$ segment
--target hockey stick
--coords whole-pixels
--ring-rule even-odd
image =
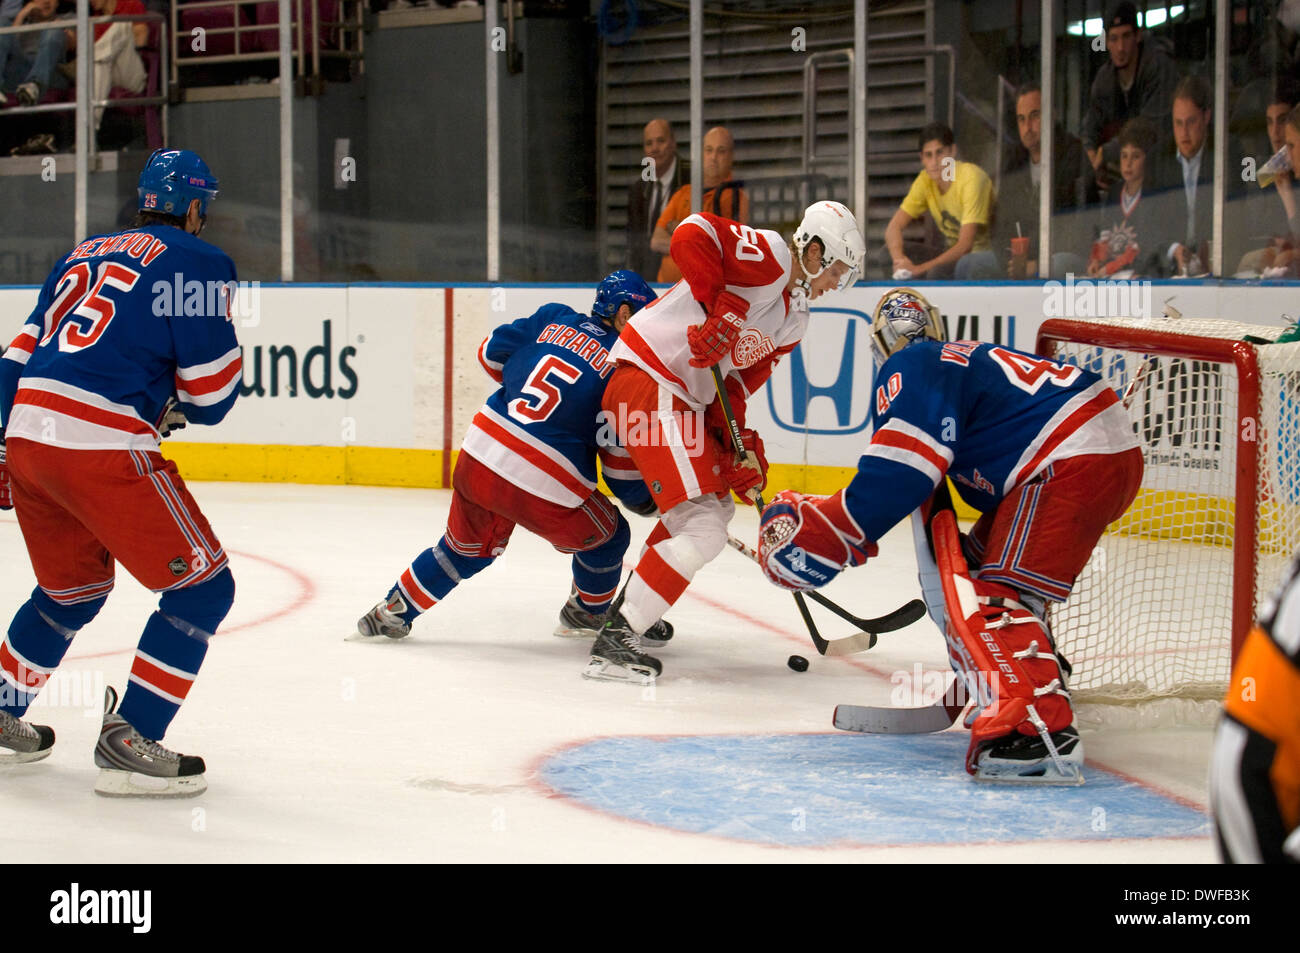
[[[842,704],[835,707],[832,726],[840,730],[871,733],[913,734],[943,731],[955,724],[965,708],[964,704],[948,703],[942,699],[929,706],[910,708],[900,708],[848,705]]]
[[[926,606],[922,600],[914,599],[888,614],[873,618],[864,618],[854,615],[816,590],[797,594],[805,596],[862,630],[861,634],[829,641],[824,655],[839,656],[865,651],[876,644],[878,634],[894,631],[905,627],[917,621],[926,614]],[[727,544],[756,562],[760,561],[758,555],[753,549],[734,537],[729,536]]]
[[[725,385],[722,373],[716,363],[710,367],[720,404],[723,411],[734,451],[739,459],[746,456],[740,431]],[[797,592],[793,594],[799,612],[807,628],[811,640],[820,655],[826,655],[830,643],[820,635],[801,594]],[[754,502],[760,515],[765,506],[760,490],[754,489]]]

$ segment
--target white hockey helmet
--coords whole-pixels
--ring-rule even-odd
[[[944,341],[945,335],[939,311],[918,292],[910,288],[897,288],[886,292],[875,308],[872,319],[872,348],[874,361],[878,369],[892,355],[917,339]]]
[[[848,268],[835,289],[842,291],[851,287],[860,277],[866,252],[864,240],[854,216],[844,204],[831,201],[820,201],[808,207],[800,224],[794,233],[793,240],[801,268],[805,248],[816,238],[822,246],[821,266],[814,272],[803,270],[807,280],[816,278],[837,261],[843,261]]]

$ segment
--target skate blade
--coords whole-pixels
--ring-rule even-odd
[[[1011,766],[991,769],[978,767],[973,779],[982,783],[1028,785],[1080,786],[1086,782],[1080,764],[1066,763],[1067,774],[1062,774],[1055,764],[1049,763],[1029,769],[1032,773],[1026,773]]]
[[[644,686],[653,684],[659,674],[647,666],[637,664],[625,665],[592,656],[582,674],[586,679],[627,682]]]
[[[591,628],[575,627],[559,624],[553,632],[553,635],[560,638],[573,639],[584,639],[592,642],[599,635],[599,631]]]
[[[667,639],[659,639],[647,634],[640,635],[640,641],[643,648],[663,648],[671,643],[671,636]]]
[[[185,798],[198,796],[208,789],[204,774],[173,778],[164,778],[116,769],[101,768],[94,789],[96,794],[107,797],[162,798]]]
[[[410,634],[394,635],[387,635],[383,633],[370,634],[361,632],[359,629],[353,631],[344,637],[344,641],[362,643],[380,644],[400,641],[406,638]]]
[[[52,752],[52,746],[43,750],[31,752],[18,752],[11,749],[0,748],[0,767],[30,763],[42,760],[49,756]]]

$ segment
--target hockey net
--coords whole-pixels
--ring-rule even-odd
[[[1142,702],[1166,698],[1219,700],[1226,690],[1233,657],[1266,596],[1282,579],[1290,558],[1300,547],[1300,343],[1247,344],[1246,337],[1272,342],[1283,329],[1223,321],[1160,318],[1149,320],[1048,320],[1039,332],[1038,351],[1100,374],[1122,397],[1144,453],[1145,474],[1139,495],[1126,515],[1107,529],[1066,603],[1052,608],[1051,622],[1060,647],[1073,664],[1072,693],[1081,704]]]

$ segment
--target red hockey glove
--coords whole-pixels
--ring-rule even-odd
[[[793,590],[817,589],[829,583],[843,568],[861,565],[879,552],[876,544],[867,541],[845,508],[842,490],[830,497],[801,494],[793,491],[781,491],[762,512],[759,540],[760,567],[771,582],[780,587]]]
[[[719,463],[721,475],[738,496],[752,504],[755,498],[766,485],[766,473],[768,466],[761,437],[755,431],[748,429],[740,431],[744,455],[739,459],[730,447],[729,435],[724,442],[728,449],[720,455]]]
[[[12,495],[9,472],[7,468],[4,442],[0,442],[0,510],[9,510],[13,508]]]
[[[728,376],[725,381],[726,390],[737,425],[743,432],[745,428],[746,404],[745,388],[738,378]],[[705,425],[721,435],[720,439],[724,445],[730,446],[730,431],[720,398],[715,397],[705,411]]]
[[[692,367],[710,367],[718,363],[731,349],[738,337],[747,315],[749,304],[746,300],[724,290],[718,296],[704,323],[699,326],[692,326],[687,329],[687,336],[692,354],[689,362]]]

